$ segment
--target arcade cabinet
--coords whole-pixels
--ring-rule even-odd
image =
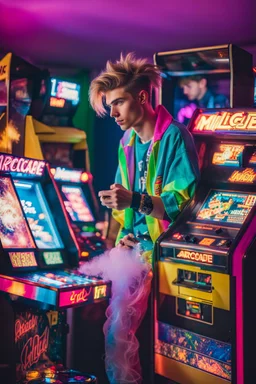
[[[51,168],[65,207],[68,214],[70,225],[73,229],[79,248],[79,256],[81,261],[85,261],[101,254],[106,250],[105,242],[100,231],[96,218],[97,216],[97,212],[95,212],[94,206],[89,186],[93,175],[80,169],[70,169],[61,167]]]
[[[44,159],[49,162],[53,166],[59,166],[71,168],[82,168],[90,172],[90,167],[88,153],[88,149],[85,130],[84,131],[73,126],[73,118],[77,110],[80,100],[80,84],[50,77],[46,81],[46,92],[47,96],[45,105],[38,119],[42,123],[55,129],[54,135],[49,135],[38,132]],[[50,90],[49,88],[50,81]]]
[[[184,124],[187,125],[193,113],[196,108],[208,108],[249,107],[253,107],[253,90],[252,55],[237,46],[230,44],[224,45],[165,52],[159,52],[154,55],[154,62],[160,67],[162,74],[162,86],[158,101],[165,106],[175,119]],[[190,78],[197,82],[201,79],[201,84],[204,82],[206,92],[203,97],[198,100],[200,96],[184,90],[181,88]]]
[[[0,151],[7,153],[11,153],[18,156],[24,156],[25,134],[25,123],[26,117],[31,107],[32,100],[34,89],[36,83],[41,83],[41,77],[43,73],[40,69],[9,52],[0,62],[0,66],[1,70],[0,75],[0,133],[1,137],[0,144]]]
[[[157,298],[155,348],[155,372],[162,377],[162,383],[176,382],[182,384],[250,384],[255,383],[254,348],[256,341],[252,311],[254,292],[256,241],[256,113],[254,109],[241,109],[205,110],[197,109],[193,115],[189,125],[197,147],[201,163],[201,179],[192,202],[183,211],[172,226],[158,239],[156,248],[157,264]]]
[[[51,169],[55,176],[56,181],[67,212],[70,223],[79,244],[79,255],[84,262],[91,257],[103,253],[106,248],[104,239],[104,235],[106,231],[106,222],[100,220],[98,203],[93,186],[93,178],[90,172],[90,168],[87,141],[85,132],[74,127],[72,123],[72,119],[78,107],[80,98],[80,84],[74,83],[54,78],[48,78],[47,73],[43,83],[44,94],[41,90],[34,98],[30,112],[37,115],[38,119],[36,119],[31,116],[27,116],[25,138],[25,154],[28,156],[47,160],[51,165]],[[78,215],[74,213],[76,209],[82,210],[88,213],[85,215]],[[38,104],[38,100],[42,100],[42,94],[46,101]],[[50,80],[51,86],[47,85]]]
[[[80,262],[85,261],[104,252],[106,248],[104,239],[105,223],[100,220],[98,203],[93,187],[89,161],[87,141],[85,132],[73,126],[72,119],[79,103],[80,97],[80,85],[54,78],[50,78],[46,76],[43,83],[43,90],[34,96],[31,110],[36,119],[30,116],[27,117],[26,132],[26,143],[33,138],[41,152],[34,153],[35,145],[27,145],[24,151],[34,157],[49,160],[61,201],[66,209],[66,218],[78,247]],[[105,372],[104,359],[104,336],[102,331],[105,320],[105,312],[108,305],[107,299],[101,301],[93,302],[69,312],[70,336],[68,342],[69,349],[68,364],[76,369],[92,372],[103,382],[107,380]],[[35,103],[41,99],[45,92],[47,102]],[[47,131],[47,126],[55,132]]]
[[[108,299],[110,295],[110,284],[95,277],[82,275],[73,268],[78,266],[78,249],[77,244],[67,220],[66,213],[48,164],[41,160],[19,157],[2,153],[0,157],[0,300],[0,333],[2,341],[0,347],[0,381],[10,384],[20,383],[55,383],[59,384],[97,382],[94,376],[66,369],[66,355],[72,354],[72,343],[68,345],[71,351],[67,351],[67,340],[69,329],[67,317],[75,312],[75,308]],[[69,314],[69,308],[74,308]],[[70,332],[74,331],[71,325]]]

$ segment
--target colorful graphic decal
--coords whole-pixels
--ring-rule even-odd
[[[15,191],[12,183],[10,178],[2,177],[0,180],[0,236],[3,248],[36,248],[32,238],[30,231],[24,216]]]
[[[229,182],[242,183],[249,183],[251,184],[255,182],[256,180],[256,172],[251,168],[247,168],[242,171],[237,170],[232,173],[228,180]]]
[[[249,161],[249,164],[254,165],[256,165],[256,152],[255,150],[251,157]]]
[[[159,332],[155,347],[155,352],[183,363],[231,381],[231,345],[212,339],[192,333],[182,329],[178,328],[159,322]]]
[[[46,312],[33,310],[33,311],[20,312],[16,313],[15,330],[16,366],[16,376],[18,381],[24,379],[26,371],[37,368],[41,368],[52,365],[54,361],[61,361],[63,358],[63,350],[65,337],[63,337],[63,326],[64,316],[59,312]]]
[[[20,135],[18,131],[11,121],[8,121],[8,107],[7,109],[8,101],[9,80],[11,57],[11,53],[8,53],[0,62],[0,151],[8,153],[12,153],[12,146],[13,142],[19,141]]]
[[[219,145],[218,150],[220,152],[215,152],[213,156],[212,162],[214,165],[233,166],[242,166],[242,156],[244,148],[244,146],[242,145],[232,145],[223,144]]]
[[[6,133],[8,141],[8,153],[14,154],[18,156],[22,156],[24,151],[25,125],[25,119],[31,105],[31,97],[32,85],[31,81],[27,78],[20,78],[18,79],[12,78],[10,82],[9,95],[9,114],[8,123],[6,129]]]
[[[256,195],[251,194],[227,192],[223,191],[218,191],[212,190],[207,197],[204,203],[199,211],[197,215],[197,219],[202,220],[209,220],[211,221],[241,224],[245,221],[252,208],[256,202]]]
[[[19,267],[27,267],[36,266],[38,265],[36,260],[34,252],[9,252],[10,259],[11,263],[14,268]]]

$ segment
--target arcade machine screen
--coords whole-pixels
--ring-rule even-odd
[[[161,238],[159,244],[158,282],[159,292],[157,307],[158,331],[156,343],[156,372],[172,381],[184,384],[188,378],[189,382],[204,383],[249,383],[254,374],[252,351],[255,346],[254,329],[255,325],[250,312],[255,279],[256,201],[256,169],[255,124],[256,114],[254,109],[239,110],[231,109],[222,111],[209,109],[205,111],[200,109],[194,116],[191,126],[195,141],[199,148],[204,148],[201,156],[203,160],[200,184],[195,193],[195,197],[187,211],[183,211],[175,223]],[[207,350],[204,348],[207,343],[213,346]]]
[[[64,197],[64,203],[67,211],[70,217],[73,222],[84,222],[88,223],[91,222],[95,222],[95,219],[88,204],[85,196],[83,192],[81,187],[77,186],[62,185],[61,190]]]
[[[3,248],[35,248],[34,242],[30,232],[28,224],[24,216],[13,185],[11,179],[8,177],[1,177],[0,181],[0,233],[1,241]],[[37,265],[35,261],[35,265]]]
[[[169,54],[161,55],[161,53],[156,56],[156,62],[162,70],[163,85],[162,86],[162,103],[173,116],[175,119],[184,124],[188,124],[190,118],[196,108],[225,108],[229,107],[230,101],[230,70],[229,53],[228,48],[225,47],[218,49],[190,52],[180,52]],[[202,96],[202,85],[205,92]]]
[[[0,175],[0,325],[0,339],[4,342],[0,343],[0,366],[6,365],[13,376],[4,381],[10,384],[20,383],[24,384],[28,382],[29,375],[33,376],[33,371],[39,375],[41,379],[35,381],[42,383],[54,382],[62,384],[69,382],[76,382],[73,376],[81,376],[81,383],[94,380],[85,380],[84,375],[70,371],[66,371],[70,379],[62,379],[67,348],[66,343],[66,336],[68,328],[66,320],[66,309],[85,305],[89,303],[105,300],[110,296],[110,283],[93,276],[86,276],[71,268],[78,266],[78,247],[67,220],[67,215],[49,171],[48,165],[43,161],[18,157],[7,154],[0,154],[0,170],[5,172]],[[45,369],[55,366],[51,378],[46,375]],[[60,363],[57,368],[56,363]],[[57,369],[62,372],[57,373]]]
[[[87,167],[86,150],[87,150],[86,135],[84,131],[74,127],[73,118],[79,105],[80,99],[80,84],[76,82],[65,81],[65,80],[58,78],[51,78],[50,81],[51,84],[48,93],[48,97],[41,119],[42,122],[50,126],[55,128],[55,134],[50,137],[44,134],[40,135],[41,146],[44,158],[47,161],[53,166],[63,166],[71,168],[76,167]]]
[[[49,249],[64,248],[62,241],[58,232],[51,213],[50,209],[46,200],[41,186],[39,182],[25,181],[14,181],[15,186],[23,208],[35,240],[37,247],[44,249]]]
[[[179,122],[187,125],[192,115],[196,108],[229,108],[229,89],[230,85],[229,74],[188,75],[184,75],[177,77],[173,77],[163,74],[163,87],[166,87],[166,92],[163,88],[162,97],[162,103],[173,116]],[[198,82],[203,81],[204,78],[207,83],[207,88],[210,94],[206,94],[200,101],[195,96],[193,86],[197,86]]]
[[[47,103],[44,114],[41,120],[46,124],[53,126],[72,126],[72,118],[74,114],[79,103],[80,97],[80,85],[77,83],[67,81],[57,78],[51,78],[51,84],[50,97]]]
[[[199,211],[197,212],[196,220],[211,221],[213,222],[235,224],[242,225],[246,219],[256,202],[256,195],[244,193],[238,192],[240,193],[222,191],[216,190],[211,190]]]
[[[79,254],[82,261],[104,253],[106,246],[104,238],[101,231],[102,229],[102,223],[98,221],[97,210],[95,208],[94,197],[91,190],[91,175],[81,169],[70,169],[62,167],[56,167],[52,172],[56,181],[65,207],[68,214],[68,217],[79,247]]]

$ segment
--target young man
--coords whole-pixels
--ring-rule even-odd
[[[113,216],[120,225],[120,230],[115,243],[120,247],[132,247],[139,240],[146,256],[150,262],[153,244],[159,236],[176,217],[191,198],[194,193],[199,175],[197,156],[192,137],[185,127],[174,120],[164,107],[160,105],[154,110],[151,104],[152,89],[160,87],[161,79],[159,68],[142,59],[136,59],[131,52],[125,58],[121,55],[120,60],[113,63],[108,61],[105,70],[92,81],[90,88],[90,103],[98,115],[105,115],[107,106],[110,110],[110,114],[124,132],[119,148],[119,163],[115,183],[107,190],[98,192],[102,205],[112,209]]]
[[[207,84],[207,80],[204,76],[200,75],[195,75],[191,76],[187,76],[181,79],[180,86],[183,90],[183,94],[187,96],[188,100],[196,102],[198,107],[203,108],[229,108],[229,103],[227,97],[223,95],[219,94],[215,94],[209,89]]]
[[[107,112],[106,107],[110,108],[110,114],[124,132],[118,151],[119,163],[114,184],[107,190],[99,192],[101,203],[112,210],[115,219],[120,225],[120,230],[115,243],[121,248],[132,247],[139,241],[144,258],[151,264],[153,244],[159,236],[176,217],[194,194],[199,175],[197,156],[193,140],[186,127],[176,122],[163,106],[159,106],[154,110],[151,104],[152,89],[160,86],[161,78],[159,69],[145,60],[137,59],[130,53],[125,57],[121,56],[119,61],[113,62],[108,61],[105,70],[96,78],[92,82],[90,88],[90,102],[98,115],[103,115]],[[143,369],[144,382],[149,384],[151,381],[148,357],[150,349],[150,331],[152,327],[150,316],[146,316],[140,328],[141,334],[139,338],[143,344],[140,357]]]

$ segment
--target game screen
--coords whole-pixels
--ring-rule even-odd
[[[37,246],[41,249],[49,249],[64,248],[63,244],[59,235],[51,214],[50,209],[45,198],[41,185],[37,182],[25,181],[21,180],[17,181],[17,179],[14,183],[24,211],[28,221],[30,228],[32,232]]]
[[[0,180],[0,235],[1,241],[3,248],[35,248],[34,242],[20,205],[14,188],[10,178],[5,177],[1,177]]]
[[[165,91],[163,88],[162,97],[162,103],[168,110],[172,114],[175,119],[184,124],[187,125],[192,115],[196,108],[229,108],[230,104],[229,100],[230,96],[230,74],[209,74],[206,76],[201,75],[187,76],[176,76],[178,77],[167,76],[163,81],[163,87],[167,87]],[[205,82],[206,86],[204,95],[199,99],[199,87],[202,82]]]
[[[75,186],[61,185],[61,189],[64,199],[64,203],[67,211],[70,217],[73,222],[91,222],[96,221],[90,209],[84,194],[81,187]]]
[[[73,126],[72,120],[80,101],[80,84],[73,82],[66,81],[62,79],[55,78],[51,78],[51,82],[49,96],[47,100],[45,108],[42,116],[41,117],[42,122],[48,125],[53,126]]]
[[[55,78],[51,78],[51,96],[56,98],[59,99],[70,100],[73,105],[77,105],[79,101],[80,95],[80,85],[76,83],[65,81]]]
[[[239,193],[233,192],[228,192],[216,190],[212,190],[208,195],[202,206],[197,214],[197,220],[207,220],[215,222],[223,223],[227,223],[242,224],[246,219],[252,208],[256,202],[256,194]]]
[[[162,90],[162,103],[177,121],[187,125],[193,113],[196,108],[228,108],[230,105],[230,64],[229,51],[227,47],[222,47],[218,49],[202,50],[186,52],[179,52],[162,55],[156,55],[156,62],[162,70],[163,83]]]

